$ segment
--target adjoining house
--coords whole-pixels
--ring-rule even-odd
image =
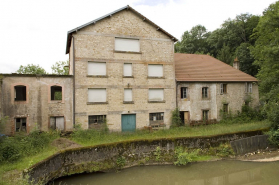
[[[145,127],[169,127],[171,123],[171,113],[176,107],[180,107],[181,115],[186,124],[220,119],[220,110],[225,112],[241,110],[242,104],[252,99],[251,105],[256,105],[258,100],[258,88],[256,79],[207,55],[174,54],[174,44],[177,39],[129,6],[125,6],[111,13],[69,31],[67,35],[66,54],[69,54],[69,75],[64,76],[54,75],[37,75],[5,74],[1,75],[0,94],[0,116],[9,116],[9,122],[6,133],[11,134],[20,131],[28,132],[38,125],[41,130],[58,129],[65,131],[72,130],[74,124],[80,124],[83,129],[100,128],[105,122],[111,131],[131,131]]]
[[[239,62],[236,58],[234,62],[234,67],[226,64],[208,55],[186,54],[174,53],[176,81],[177,83],[177,105],[181,112],[181,117],[185,124],[193,125],[207,123],[216,123],[216,121],[220,120],[222,113],[230,113],[235,114],[239,111],[240,113],[243,104],[249,104],[253,107],[258,106],[259,98],[257,79],[239,70]]]

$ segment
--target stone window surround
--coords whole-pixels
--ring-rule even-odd
[[[68,130],[66,128],[66,119],[64,114],[51,114],[49,115],[48,116],[48,130],[50,130],[50,118],[53,117],[64,117],[64,131]]]
[[[28,104],[29,102],[29,85],[25,83],[15,83],[11,85],[11,104]],[[15,93],[15,86],[26,86],[26,101],[16,101],[14,100],[15,96],[14,97]]]
[[[49,84],[48,87],[48,103],[65,103],[64,96],[64,85],[63,85],[56,83],[52,83],[54,84]],[[51,87],[53,86],[58,86],[62,87],[62,100],[51,100]]]

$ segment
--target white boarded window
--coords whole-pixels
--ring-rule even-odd
[[[88,62],[88,75],[106,75],[106,63],[104,62]]]
[[[140,46],[139,41],[138,39],[134,39],[120,38],[115,38],[115,50],[118,51],[123,51],[136,52],[140,52]]]
[[[130,63],[124,63],[123,70],[123,76],[132,76],[132,64]]]
[[[164,99],[164,89],[149,89],[149,101],[163,101]]]
[[[124,89],[124,101],[131,102],[129,101],[133,101],[132,98],[132,89]]]
[[[106,95],[106,89],[88,89],[88,102],[106,102],[107,93]]]
[[[151,77],[163,77],[163,65],[159,65],[149,64],[148,67],[148,76]]]

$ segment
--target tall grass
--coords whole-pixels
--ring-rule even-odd
[[[100,144],[118,142],[131,140],[148,139],[170,138],[177,137],[186,137],[205,136],[234,133],[237,132],[254,130],[268,128],[270,127],[270,123],[266,121],[260,121],[256,122],[243,123],[229,124],[224,123],[211,125],[195,127],[190,127],[186,126],[180,127],[176,127],[169,129],[160,130],[151,132],[146,130],[138,130],[134,132],[130,133],[112,132],[110,133],[102,131],[98,131],[93,129],[87,130],[77,130],[71,135],[71,139],[76,142],[84,146],[96,145]]]

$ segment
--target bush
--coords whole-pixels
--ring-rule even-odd
[[[180,117],[180,113],[178,108],[177,108],[173,110],[172,113],[171,119],[172,123],[172,125],[170,126],[175,127],[183,126],[183,123]]]
[[[177,160],[173,163],[178,166],[185,165],[190,162],[191,162],[196,158],[197,158],[199,151],[200,150],[194,150],[190,152],[186,152],[182,147],[177,147],[179,148],[176,148],[175,152],[175,156]]]

